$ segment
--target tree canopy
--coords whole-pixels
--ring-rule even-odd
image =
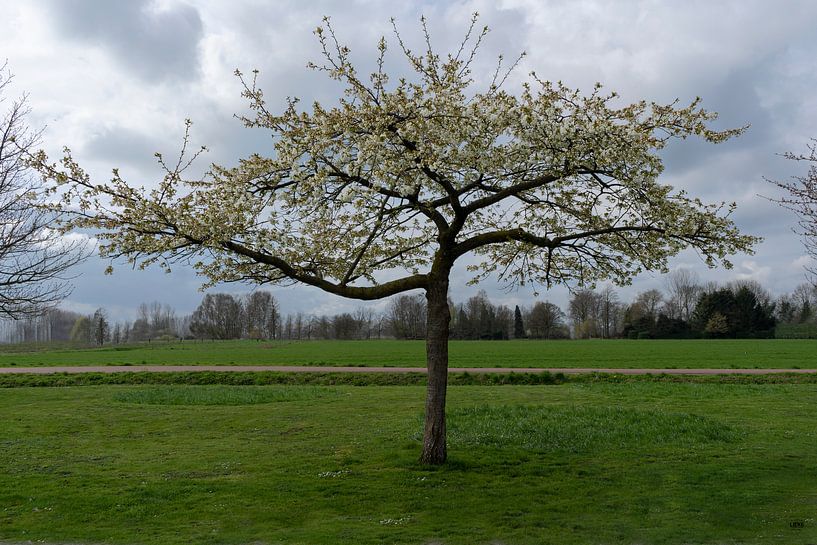
[[[663,168],[659,152],[671,140],[695,136],[716,144],[741,133],[743,129],[715,130],[710,126],[716,115],[701,108],[698,98],[689,104],[640,102],[621,105],[617,95],[596,85],[588,95],[533,73],[518,90],[508,89],[508,76],[518,62],[505,69],[501,57],[488,81],[473,74],[474,60],[489,29],[478,29],[476,14],[458,50],[442,56],[435,51],[423,19],[425,46],[419,53],[409,49],[395,26],[394,35],[398,51],[412,70],[395,78],[384,71],[389,47],[385,37],[378,44],[377,70],[367,76],[359,74],[327,18],[315,32],[323,53],[323,62],[309,65],[346,88],[336,104],[303,106],[292,98],[280,114],[269,107],[255,77],[237,72],[252,113],[242,118],[246,126],[270,130],[274,144],[269,156],[251,155],[230,166],[214,165],[203,179],[187,180],[185,153],[173,164],[158,156],[166,175],[152,188],[139,189],[115,172],[108,183],[93,182],[67,150],[60,164],[54,164],[42,153],[33,162],[54,184],[64,206],[79,211],[68,226],[101,229],[101,253],[140,264],[190,262],[209,282],[244,281],[259,283],[301,282],[347,298],[376,299],[419,288],[427,292],[429,379],[424,461],[444,461],[444,408],[449,316],[447,297],[450,272],[457,259],[474,252],[483,258],[472,269],[474,282],[490,274],[511,285],[587,284],[605,278],[624,285],[641,270],[666,270],[668,258],[685,248],[694,248],[710,266],[729,265],[728,254],[750,251],[757,238],[741,234],[729,217],[735,204],[709,204],[658,181]]]
[[[266,128],[275,136],[274,152],[268,158],[253,154],[232,167],[215,166],[204,180],[185,180],[184,160],[168,165],[166,176],[151,190],[138,189],[115,174],[110,183],[95,184],[66,153],[61,170],[43,160],[38,165],[66,188],[64,201],[80,205],[85,213],[75,218],[74,226],[104,229],[102,254],[152,262],[209,254],[213,259],[197,259],[193,265],[212,281],[248,280],[267,283],[293,279],[348,297],[378,298],[425,285],[422,269],[432,266],[440,237],[447,237],[452,260],[472,251],[485,255],[477,276],[494,273],[509,282],[561,283],[613,278],[623,283],[643,269],[664,269],[667,258],[688,246],[696,247],[711,265],[732,253],[749,250],[755,238],[741,235],[727,217],[734,205],[704,203],[657,181],[663,166],[658,152],[671,139],[694,135],[718,143],[743,131],[708,128],[715,115],[702,109],[697,99],[687,106],[641,102],[618,107],[616,93],[604,93],[600,84],[588,95],[533,75],[517,95],[503,89],[499,71],[483,90],[470,71],[482,31],[473,50],[441,57],[430,48],[419,55],[399,44],[415,73],[393,82],[382,70],[362,79],[327,23],[315,31],[323,47],[325,64],[312,66],[346,85],[345,94],[333,108],[314,103],[309,112],[293,98],[281,114],[271,113],[253,79],[243,90],[255,115],[243,119],[248,126]],[[389,270],[416,272],[395,282],[376,282],[375,274]],[[381,68],[388,48],[385,38],[379,44]]]

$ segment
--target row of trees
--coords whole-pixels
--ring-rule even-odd
[[[58,341],[100,345],[108,343],[141,342],[163,337],[174,338],[183,336],[189,333],[188,317],[178,318],[171,307],[157,302],[140,304],[136,320],[112,324],[105,308],[99,308],[89,315],[61,309],[52,309],[35,316],[4,322],[2,328],[2,338],[7,342],[47,342]]]
[[[775,298],[756,281],[736,281],[723,285],[699,282],[695,274],[687,270],[679,270],[667,276],[666,291],[652,289],[639,293],[630,304],[621,302],[617,293],[610,286],[599,291],[581,290],[574,293],[570,301],[568,313],[574,338],[604,338],[627,337],[631,338],[750,337],[770,337],[783,330],[790,336],[811,336],[815,332],[813,327],[790,328],[785,326],[814,324],[814,314],[812,310],[817,302],[817,291],[810,283],[799,286],[791,293]]]
[[[785,336],[814,336],[817,330],[817,287],[804,283],[791,292],[775,298],[756,281],[740,281],[722,285],[699,282],[695,273],[682,269],[667,276],[664,291],[652,289],[641,292],[629,303],[622,301],[616,291],[608,286],[598,290],[582,289],[572,294],[565,313],[557,304],[539,300],[530,306],[514,307],[493,304],[484,290],[462,303],[449,302],[452,339],[476,340],[522,338],[545,339],[588,338],[613,338],[770,337],[775,333]],[[169,305],[156,302],[140,304],[135,320],[111,324],[106,311],[99,308],[90,316],[59,309],[6,324],[3,337],[7,342],[68,341],[84,344],[124,343],[179,338],[212,339],[280,339],[291,340],[336,339],[344,340],[382,338],[424,339],[426,335],[427,307],[425,298],[420,295],[402,295],[393,298],[382,313],[366,307],[332,316],[299,313],[282,315],[280,304],[269,291],[256,291],[244,296],[222,293],[206,294],[193,314],[180,316]]]
[[[449,300],[451,319],[451,338],[468,340],[485,339],[499,340],[513,338],[567,338],[570,334],[564,314],[558,306],[548,302],[536,302],[533,306],[521,308],[517,306],[513,309],[504,305],[494,305],[489,299],[486,292],[481,290],[478,294],[459,304]],[[387,335],[402,339],[425,339],[426,315],[426,303],[422,296],[402,295],[392,300],[382,318]]]
[[[538,301],[529,307],[515,308],[492,304],[484,290],[459,305],[449,301],[451,320],[451,339],[497,339],[520,338],[553,339],[572,338],[612,338],[765,337],[773,335],[776,325],[804,324],[815,323],[815,314],[812,310],[817,304],[817,290],[810,284],[799,285],[793,292],[774,299],[766,289],[755,281],[738,281],[723,285],[700,282],[696,274],[686,269],[680,269],[666,276],[665,290],[652,289],[641,292],[630,302],[622,301],[617,291],[609,285],[599,290],[581,289],[573,292],[565,312],[559,306],[547,301]],[[425,333],[425,301],[421,296],[403,296],[392,299],[384,318],[386,335],[407,339],[423,338]],[[800,328],[799,334],[812,330]]]
[[[335,339],[346,340],[379,338],[424,339],[426,335],[427,308],[425,298],[419,295],[403,295],[394,298],[382,313],[366,307],[330,316],[299,313],[282,315],[279,303],[269,291],[256,291],[243,297],[224,293],[207,293],[192,315],[178,316],[171,306],[157,302],[143,303],[138,307],[136,320],[110,324],[107,311],[101,308],[89,315],[57,309],[38,316],[7,323],[3,337],[9,342],[31,342],[70,341],[82,344],[124,343],[179,338],[212,339],[283,339],[290,340]],[[494,305],[483,290],[460,305],[449,301],[453,319],[452,339],[503,339],[524,337],[541,338],[565,338],[570,336],[564,313],[553,303],[537,302],[531,308],[513,309],[503,305]]]

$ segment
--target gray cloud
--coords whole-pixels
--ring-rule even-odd
[[[774,111],[763,104],[758,89],[761,84],[771,78],[774,65],[769,62],[762,62],[755,66],[743,68],[696,90],[703,100],[702,106],[706,109],[718,113],[718,119],[714,124],[717,129],[728,129],[749,126],[745,133],[729,142],[721,145],[713,145],[698,139],[690,139],[680,143],[674,143],[662,154],[668,171],[680,173],[727,154],[749,150],[756,150],[760,155],[775,147],[779,128]]]
[[[182,80],[194,77],[198,70],[198,43],[203,34],[203,25],[198,12],[194,7],[184,4],[174,4],[161,7],[151,0],[110,1],[106,0],[51,0],[48,5],[52,21],[61,34],[67,38],[106,49],[124,65],[124,69],[147,81]]]
[[[114,128],[107,128],[92,135],[82,150],[87,156],[110,165],[116,165],[124,171],[146,172],[152,169],[156,170],[156,160],[154,154],[158,152],[165,152],[167,148],[166,143],[157,139],[154,135],[142,133],[125,127],[118,127]]]

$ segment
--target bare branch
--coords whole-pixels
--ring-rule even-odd
[[[41,208],[47,197],[36,181],[36,174],[26,160],[39,143],[40,131],[31,131],[24,119],[29,112],[24,95],[21,99],[13,101],[0,120],[0,314],[12,318],[39,314],[51,308],[71,292],[69,269],[87,257],[86,240],[79,238],[71,240],[62,237],[59,228],[61,214]],[[11,76],[3,65],[0,69],[0,98],[11,80]]]
[[[784,207],[793,211],[799,216],[798,228],[797,232],[801,237],[807,253],[813,260],[817,260],[817,139],[813,138],[807,146],[808,152],[804,154],[784,153],[784,157],[793,161],[806,163],[808,169],[805,174],[793,176],[790,181],[781,182],[767,179],[768,182],[783,190],[787,195],[777,199],[770,199]],[[817,265],[805,267],[811,284],[817,287]]]

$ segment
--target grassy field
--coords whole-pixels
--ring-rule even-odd
[[[676,544],[695,543],[804,544],[817,542],[817,427],[817,385],[641,383],[552,385],[450,388],[450,463],[438,469],[417,466],[423,386],[377,387],[267,386],[108,386],[69,388],[19,388],[0,391],[0,541],[131,544],[430,544]]]
[[[817,340],[782,340],[678,340],[502,341],[451,341],[450,346],[450,363],[452,367],[552,367],[655,368],[816,368]],[[111,365],[173,364],[186,365],[206,364],[235,365],[425,366],[425,347],[422,341],[373,340],[369,341],[333,341],[271,342],[237,341],[154,343],[90,349],[37,349],[9,345],[0,349],[0,366]]]

